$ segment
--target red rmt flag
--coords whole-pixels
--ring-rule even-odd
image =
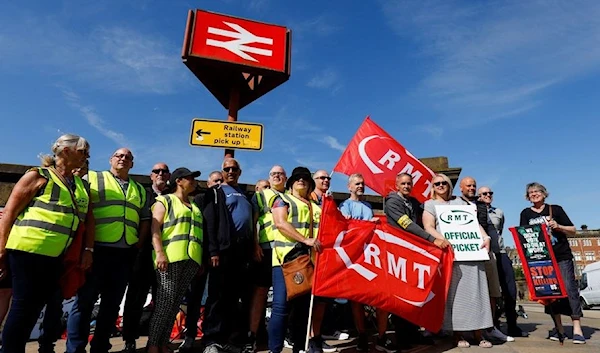
[[[364,121],[346,148],[333,170],[348,175],[361,172],[367,186],[383,196],[395,191],[395,179],[397,174],[404,172],[412,174],[414,186],[412,196],[421,202],[429,199],[431,183],[435,173],[415,157],[384,130],[371,120],[369,116]]]
[[[336,298],[343,298],[379,308],[398,315],[415,324],[434,332],[438,332],[443,323],[445,304],[452,275],[452,266],[454,259],[452,251],[439,249],[431,243],[409,233],[386,224],[366,221],[346,220],[339,211],[331,197],[325,197],[318,237],[323,245],[323,252],[317,255],[313,289],[313,293],[317,296]]]

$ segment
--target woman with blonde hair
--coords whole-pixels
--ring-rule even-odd
[[[454,261],[453,266],[453,273],[446,303],[443,329],[453,331],[456,346],[460,348],[467,348],[471,345],[465,338],[464,333],[471,332],[481,348],[493,347],[490,342],[482,338],[482,330],[493,326],[484,261]],[[448,177],[443,174],[437,174],[432,181],[431,199],[425,202],[423,220],[425,230],[436,237],[442,237],[439,226],[436,205],[468,205],[466,201],[458,197],[452,196],[453,185]],[[480,226],[484,239],[483,248],[489,249],[491,239]]]
[[[3,351],[7,353],[24,352],[26,343],[44,305],[52,299],[58,289],[63,266],[62,259],[66,250],[70,245],[80,223],[84,221],[93,225],[93,217],[91,211],[89,193],[81,179],[73,174],[73,170],[82,166],[89,156],[89,144],[83,137],[67,134],[59,137],[51,148],[52,155],[42,156],[42,167],[29,169],[16,184],[9,198],[0,221],[0,279],[6,275],[8,265],[12,274],[13,300],[3,332]],[[92,261],[91,252],[86,251],[83,256],[82,265],[84,269],[90,266]]]

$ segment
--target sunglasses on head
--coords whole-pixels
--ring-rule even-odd
[[[327,176],[318,176],[320,177],[316,177],[315,179],[326,180],[331,180],[331,177]]]
[[[490,191],[491,192],[482,192],[481,195],[484,196],[493,196],[494,192]]]
[[[152,172],[153,173],[158,175],[159,174],[162,172],[163,174],[167,174],[169,173],[169,169],[153,169]]]
[[[436,186],[447,186],[448,184],[448,182],[446,181],[441,181],[437,182],[434,182],[433,185]]]
[[[226,167],[222,169],[224,170],[222,171],[229,172],[238,172],[240,169],[237,167]]]

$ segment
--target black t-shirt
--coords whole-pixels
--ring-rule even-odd
[[[540,213],[534,211],[530,208],[527,208],[522,211],[520,215],[520,225],[547,224],[550,213],[550,207],[552,207],[552,215],[554,219],[559,225],[568,226],[573,226],[573,224],[561,206],[557,205],[546,205]],[[573,257],[569,243],[566,234],[560,231],[552,230],[548,227],[549,235],[551,239],[555,256],[557,261],[568,260],[572,259]]]

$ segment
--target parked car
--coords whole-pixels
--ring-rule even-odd
[[[580,282],[580,298],[583,309],[589,309],[594,306],[600,306],[600,261],[593,263],[586,266],[583,271]]]

